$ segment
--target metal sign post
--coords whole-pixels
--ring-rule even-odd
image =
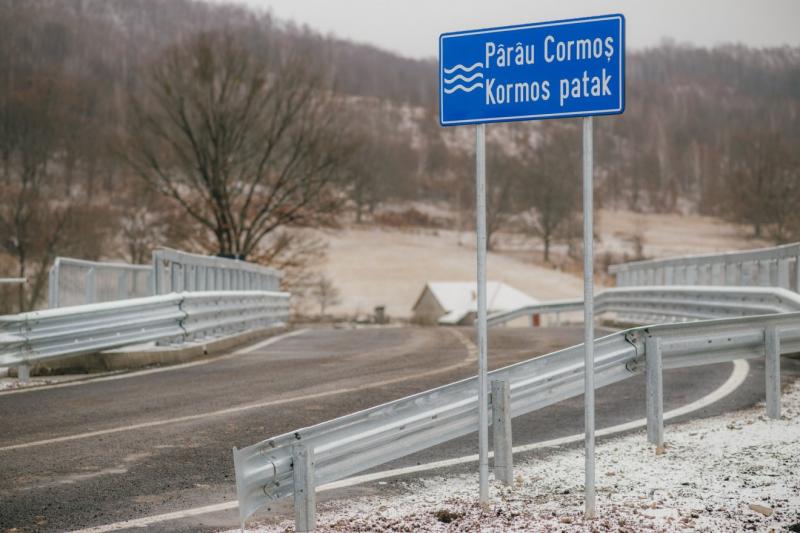
[[[488,503],[488,412],[487,389],[487,305],[486,272],[487,239],[486,228],[486,180],[485,157],[485,124],[478,124],[476,128],[476,217],[477,245],[477,306],[478,368],[479,454],[479,500],[482,505]]]
[[[585,385],[584,399],[585,409],[585,517],[594,519],[596,502],[595,491],[595,459],[594,455],[595,437],[594,359],[593,256],[593,142],[593,128],[592,117],[584,117],[583,122],[583,211],[584,223],[583,227],[584,269],[584,335],[585,361],[584,365]]]
[[[442,126],[476,124],[476,195],[478,303],[477,324],[479,352],[478,381],[480,502],[488,502],[488,423],[486,291],[486,230],[485,123],[575,117],[583,117],[584,276],[585,328],[585,428],[586,432],[585,511],[587,518],[595,515],[593,305],[592,150],[592,116],[623,113],[625,98],[624,69],[625,19],[621,14],[448,33],[440,35],[440,122]]]

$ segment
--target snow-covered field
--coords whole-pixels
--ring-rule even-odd
[[[475,262],[474,233],[414,228],[405,230],[364,226],[343,228],[334,232],[320,232],[319,236],[329,243],[328,259],[321,267],[341,292],[341,303],[329,309],[336,315],[371,315],[375,306],[384,305],[388,314],[393,317],[407,318],[426,281],[475,281]],[[641,238],[644,256],[655,258],[764,247],[766,242],[745,238],[747,229],[710,217],[670,214],[643,214],[626,211],[600,210],[595,249],[598,258],[608,251],[618,255],[634,255],[633,237],[637,235]],[[488,254],[488,280],[505,282],[541,301],[580,297],[582,293],[582,276],[579,271],[571,273],[532,263],[532,251],[541,251],[541,243],[530,236],[500,234],[497,239],[503,252]],[[453,216],[448,211],[431,211],[432,207],[413,206],[438,217]],[[553,253],[565,255],[566,245],[556,244]]]
[[[785,390],[782,420],[773,421],[765,418],[763,406],[722,416],[666,426],[666,452],[657,456],[642,432],[600,442],[597,448],[598,519],[583,519],[583,449],[562,449],[543,459],[516,464],[517,483],[510,489],[492,482],[490,507],[483,509],[476,503],[477,475],[455,475],[401,483],[401,495],[363,497],[351,500],[336,500],[318,505],[318,532],[435,532],[642,531],[800,531],[800,381]],[[257,527],[252,531],[263,533],[294,531],[292,521]]]
[[[638,235],[642,241],[644,255],[649,258],[662,258],[686,255],[694,255],[773,246],[767,241],[748,237],[752,231],[750,227],[734,224],[714,217],[695,215],[640,213],[623,210],[613,210],[601,209],[599,212],[597,254],[607,251],[622,253],[632,252],[632,239]]]
[[[375,306],[383,304],[391,317],[409,317],[415,302],[428,281],[474,281],[476,268],[475,249],[469,237],[463,235],[460,246],[458,235],[452,232],[416,231],[395,231],[374,228],[370,229],[347,229],[325,237],[330,245],[328,261],[324,269],[342,293],[342,303],[330,309],[333,314],[371,314]],[[503,281],[539,300],[579,297],[582,289],[581,277],[524,262],[500,254],[490,253],[488,259],[488,277],[490,281]]]

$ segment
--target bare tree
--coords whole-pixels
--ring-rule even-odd
[[[319,269],[325,262],[327,258],[328,243],[313,231],[306,228],[283,228],[267,236],[263,244],[250,258],[256,262],[270,265],[282,271],[282,287],[292,292],[294,301],[300,305],[317,279]]]
[[[290,224],[307,224],[324,219],[337,211],[342,199],[335,186],[342,166],[350,152],[340,106],[320,71],[300,49],[269,58],[253,53],[230,34],[204,33],[168,51],[149,76],[145,97],[136,100],[127,143],[123,149],[124,158],[140,176],[176,201],[194,221],[214,236],[219,254],[245,258],[254,253],[262,240],[277,229]]]
[[[755,238],[766,234],[778,243],[785,242],[793,233],[797,235],[797,207],[800,203],[800,183],[798,179],[798,164],[795,144],[789,143],[781,133],[767,129],[751,127],[733,134],[729,140],[728,157],[726,168],[727,201],[730,216],[734,221],[751,224]]]
[[[28,279],[28,284],[16,286],[16,308],[21,311],[32,309],[43,297],[47,284],[48,268],[57,253],[76,251],[89,259],[97,255],[102,244],[104,227],[92,219],[104,210],[91,205],[76,191],[63,191],[61,183],[63,163],[60,158],[64,153],[64,140],[75,127],[71,104],[74,95],[67,80],[52,73],[29,72],[13,64],[0,68],[0,94],[0,252],[14,258],[11,274]]]
[[[331,279],[321,274],[318,277],[311,289],[311,294],[320,305],[320,316],[325,316],[325,312],[328,307],[341,303],[341,297],[339,289],[334,285]]]
[[[167,246],[185,249],[206,250],[210,244],[204,233],[191,232],[191,221],[185,213],[174,205],[174,202],[143,181],[135,178],[131,180],[121,180],[125,184],[119,186],[122,192],[115,213],[120,239],[123,246],[123,254],[130,263],[143,264],[150,261],[152,251],[159,246]]]
[[[351,123],[355,124],[352,138],[354,149],[345,168],[344,174],[349,186],[348,192],[356,210],[356,222],[361,224],[366,210],[372,215],[378,205],[391,197],[403,198],[409,183],[413,182],[418,171],[418,157],[412,145],[412,139],[407,133],[398,131],[397,123],[401,118],[396,110],[381,102],[375,103],[365,102],[359,106],[358,115],[352,114]]]
[[[506,153],[501,145],[492,142],[487,148],[488,157],[487,164],[487,174],[491,177],[487,181],[486,222],[487,250],[493,250],[496,245],[496,233],[507,227],[519,205],[514,195],[522,188],[525,175],[525,170],[517,156]]]
[[[580,179],[579,168],[580,158],[577,131],[569,127],[554,126],[542,130],[542,136],[535,150],[526,149],[521,151],[522,155],[530,154],[525,160],[529,179],[519,196],[526,205],[533,208],[529,229],[535,235],[541,238],[544,248],[544,260],[549,262],[551,244],[560,232],[572,227],[571,223],[579,214],[579,194]],[[526,146],[530,146],[531,140],[523,136],[520,141]]]

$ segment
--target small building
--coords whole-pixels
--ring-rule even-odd
[[[477,282],[428,282],[412,308],[412,322],[425,325],[459,325],[472,324],[477,314]],[[488,281],[487,286],[487,309],[489,314],[516,309],[524,306],[536,304],[537,300],[518,290],[502,282]]]

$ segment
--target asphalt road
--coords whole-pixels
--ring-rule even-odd
[[[268,346],[195,364],[84,382],[78,385],[0,394],[0,530],[31,531],[64,531],[109,524],[235,500],[231,447],[250,445],[258,440],[441,385],[475,373],[475,356],[469,329],[385,328],[351,330],[313,329],[278,340]],[[490,367],[495,368],[582,341],[582,328],[501,328],[490,330]],[[513,420],[515,446],[582,432],[582,397]],[[723,384],[731,374],[731,363],[665,372],[665,411],[696,400]],[[597,428],[601,428],[644,417],[644,379],[638,377],[597,391]],[[728,397],[689,416],[705,416],[754,404],[763,398],[763,364],[754,361],[743,385]],[[237,511],[229,509],[148,525],[148,531],[212,531],[237,526]],[[385,465],[381,469],[401,467],[476,453],[476,437],[471,435]],[[376,491],[375,483],[325,493],[323,499]],[[784,377],[796,373],[794,365],[784,365]]]

